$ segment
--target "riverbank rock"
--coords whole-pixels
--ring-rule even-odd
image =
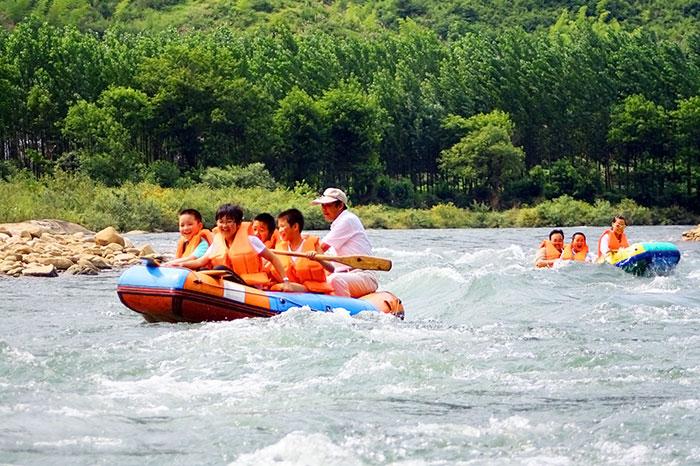
[[[683,240],[692,241],[700,241],[700,225],[698,225],[697,228],[684,232],[682,235]]]
[[[122,237],[113,227],[109,227],[96,234],[82,226],[58,220],[36,220],[13,224],[0,224],[0,275],[13,276],[54,277],[61,273],[87,275],[96,275],[102,270],[129,266],[139,262],[141,257],[154,257],[159,256],[149,244],[136,246]]]
[[[93,234],[93,232],[80,225],[62,220],[52,219],[42,219],[40,220],[30,220],[25,222],[0,224],[0,232],[12,236],[22,236],[22,231],[26,231],[35,237],[40,237],[43,232],[62,235],[68,235],[77,233],[86,234]]]
[[[120,236],[116,230],[112,227],[108,227],[95,234],[95,243],[101,246],[104,246],[112,244],[117,244],[123,247],[125,245],[124,238]]]

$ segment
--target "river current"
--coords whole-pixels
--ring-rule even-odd
[[[682,259],[672,276],[641,279],[609,266],[576,265],[552,270],[537,270],[531,265],[536,246],[549,229],[483,229],[370,231],[376,255],[393,259],[394,269],[381,275],[381,288],[397,293],[406,307],[406,320],[375,314],[316,313],[299,308],[274,318],[198,324],[150,324],[120,303],[115,292],[118,270],[91,277],[62,276],[52,279],[0,278],[0,464],[37,465],[57,464],[180,465],[203,464],[364,465],[541,464],[700,464],[700,244],[679,241],[685,226],[631,227],[627,231],[631,241],[673,241],[681,249]],[[177,234],[156,234],[130,237],[137,244],[152,243],[159,251],[173,250]],[[582,228],[593,245],[603,228]],[[577,229],[565,228],[567,239]]]

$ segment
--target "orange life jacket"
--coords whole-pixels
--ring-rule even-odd
[[[303,284],[310,292],[317,293],[331,293],[333,290],[326,280],[326,272],[322,265],[316,261],[299,257],[294,262],[290,256],[278,255],[286,271],[289,278],[292,282]],[[303,239],[301,251],[306,252],[317,251],[320,238],[310,235]],[[277,241],[276,250],[285,251],[289,251],[289,245],[287,241]],[[280,277],[274,269],[271,270],[277,280],[280,281]]]
[[[566,244],[561,255],[560,259],[565,260],[572,260],[576,261],[585,262],[587,255],[589,250],[587,245],[584,245],[584,249],[573,254],[572,245],[570,244]]]
[[[269,239],[262,243],[269,249],[274,249],[276,244],[279,239],[278,231],[275,229]],[[250,236],[256,236],[254,231],[252,222],[245,222],[250,224],[248,230]]]
[[[277,229],[275,229],[272,234],[270,238],[268,240],[264,242],[265,246],[269,249],[275,249],[277,242],[280,241],[279,236]]]
[[[629,245],[628,240],[624,232],[622,234],[619,240],[612,230],[608,229],[603,233],[599,239],[598,244],[598,257],[602,256],[600,247],[603,237],[608,236],[608,246],[609,250],[617,250],[623,247],[628,247]]]
[[[210,262],[212,266],[217,266],[222,265],[231,269],[243,279],[248,285],[255,286],[263,286],[269,284],[269,277],[262,267],[262,261],[259,255],[253,248],[248,237],[250,222],[242,222],[239,226],[231,245],[227,246],[222,234],[217,233],[214,238],[214,252],[210,258]]]
[[[560,258],[561,253],[553,244],[550,240],[543,240],[541,244],[540,243],[540,248],[545,247],[545,255],[544,260],[551,260]],[[543,267],[549,267],[552,265],[546,265]],[[544,266],[539,266],[542,267]]]
[[[176,258],[188,257],[194,252],[204,238],[210,246],[213,241],[213,234],[207,229],[202,229],[188,240],[186,240],[181,236],[178,242],[176,252]]]

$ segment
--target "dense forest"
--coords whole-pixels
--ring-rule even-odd
[[[39,175],[56,171],[79,171],[110,186],[145,178],[169,187],[210,179],[294,185],[303,181],[314,189],[335,183],[348,188],[357,202],[413,207],[451,201],[460,207],[482,203],[498,209],[567,195],[583,200],[630,198],[649,206],[680,205],[698,212],[700,199],[700,0],[674,2],[603,0],[595,2],[517,1],[455,1],[295,2],[288,1],[186,2],[145,0],[134,2],[89,2],[70,0],[41,2],[0,0],[0,16],[7,26],[0,35],[0,178],[24,169]]]

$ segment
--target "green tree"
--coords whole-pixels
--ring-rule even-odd
[[[505,184],[516,179],[524,170],[524,154],[521,148],[513,146],[512,139],[514,127],[507,113],[496,110],[488,114],[479,114],[467,119],[461,117],[453,116],[445,121],[445,126],[449,128],[461,128],[464,132],[464,136],[456,144],[442,152],[440,156],[440,169],[447,174],[464,178],[475,185],[487,188],[491,206],[495,209],[500,206],[500,200]]]
[[[327,184],[349,184],[352,192],[358,201],[366,202],[373,196],[377,176],[381,169],[378,149],[381,141],[382,127],[384,121],[381,109],[374,98],[364,93],[356,82],[346,82],[324,93],[319,103],[321,107],[328,139],[328,149],[327,156],[319,164]]]
[[[278,141],[275,151],[277,155],[276,162],[272,165],[278,178],[290,186],[297,182],[304,180],[316,188],[320,188],[323,182],[318,171],[309,168],[318,165],[324,158],[326,150],[326,138],[322,111],[318,103],[302,90],[295,88],[281,101],[273,119]]]
[[[677,108],[671,112],[671,116],[674,128],[674,136],[678,151],[685,164],[686,196],[690,204],[697,206],[700,202],[700,96],[696,96],[688,99],[681,100],[678,104]],[[695,191],[694,202],[693,199],[693,190]]]
[[[664,164],[664,158],[668,143],[668,116],[664,108],[652,102],[640,95],[633,95],[628,97],[621,103],[612,108],[610,126],[608,133],[608,140],[616,152],[616,160],[624,169],[626,191],[636,197],[644,197],[644,202],[649,202],[663,195],[666,172]]]
[[[94,104],[81,100],[71,107],[63,123],[62,131],[69,141],[71,149],[77,154],[80,165],[80,169],[94,179],[111,186],[118,185],[129,179],[140,178],[142,169],[137,156],[133,151],[128,149],[129,141],[129,135],[125,128],[113,118],[108,111]]]

